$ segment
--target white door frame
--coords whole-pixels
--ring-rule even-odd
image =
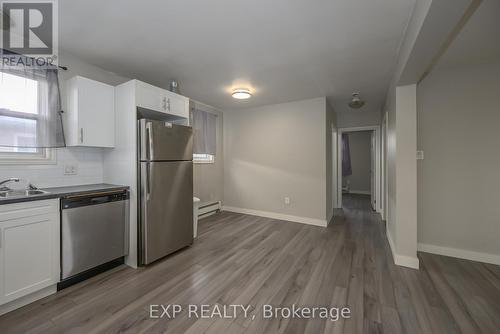
[[[332,174],[333,172],[332,179],[332,193],[333,209],[337,209],[338,197],[337,195],[338,193],[337,189],[338,185],[338,172],[339,174],[337,161],[338,157],[338,130],[334,125],[332,128]]]
[[[337,149],[337,153],[338,157],[337,162],[337,208],[342,208],[342,135],[344,132],[375,131],[376,148],[375,157],[375,188],[374,192],[375,194],[376,208],[376,212],[380,213],[382,209],[381,204],[381,194],[380,190],[381,180],[381,149],[380,126],[364,126],[360,127],[338,128]]]
[[[381,198],[380,208],[381,208],[380,212],[383,220],[387,220],[387,176],[387,148],[386,150],[387,144],[387,112],[385,112],[383,116],[382,122],[381,133],[381,148],[380,146],[381,152],[381,189],[380,193],[381,195],[380,200]]]

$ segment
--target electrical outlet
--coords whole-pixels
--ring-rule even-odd
[[[64,175],[76,175],[78,171],[78,169],[77,165],[65,165],[64,170]]]
[[[285,197],[284,200],[285,205],[290,205],[290,198],[289,197]]]

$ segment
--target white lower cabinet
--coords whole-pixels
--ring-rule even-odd
[[[34,293],[51,286],[55,286],[59,280],[60,274],[60,232],[59,199],[37,201],[0,205],[0,306]]]

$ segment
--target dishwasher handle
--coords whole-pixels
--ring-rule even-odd
[[[103,196],[99,197],[95,197],[90,199],[91,204],[100,204],[110,202],[110,200],[108,196]]]

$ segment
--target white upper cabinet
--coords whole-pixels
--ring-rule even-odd
[[[66,108],[63,114],[65,136],[67,146],[109,147],[115,147],[115,121],[114,98],[114,87],[103,83],[79,76],[75,76],[66,82]]]
[[[161,112],[167,114],[188,119],[189,117],[189,99],[183,96],[140,81],[136,81],[136,103],[138,107]]]

